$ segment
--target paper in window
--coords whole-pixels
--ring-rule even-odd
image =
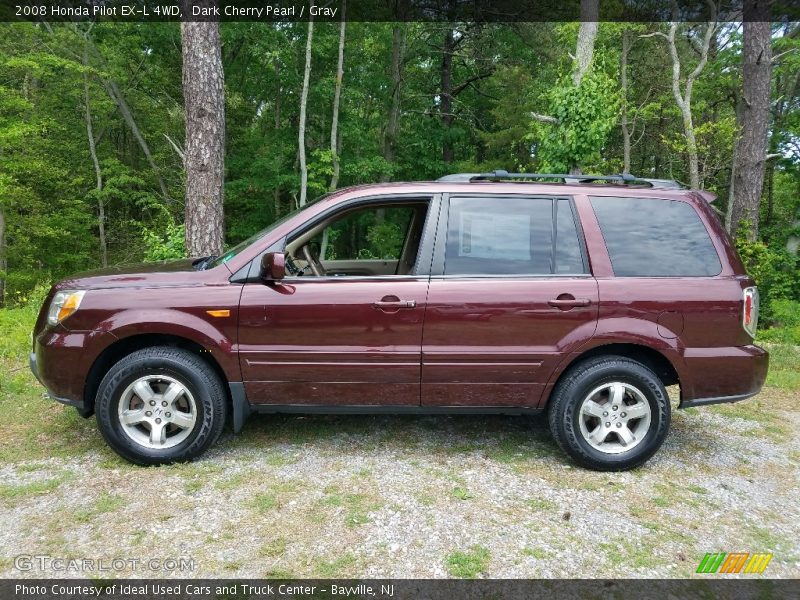
[[[519,260],[531,260],[530,238],[531,224],[531,215],[502,215],[463,211],[460,214],[460,234],[459,257],[471,258]]]

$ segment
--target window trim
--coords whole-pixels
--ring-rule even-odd
[[[470,193],[443,194],[442,199],[431,271],[431,276],[443,279],[482,279],[486,278],[501,279],[511,279],[592,278],[591,272],[583,227],[575,205],[575,200],[573,196],[563,195],[500,193]],[[489,202],[501,202],[507,199],[538,200],[550,200],[552,204],[551,222],[553,227],[557,226],[554,216],[558,208],[558,200],[568,200],[578,239],[583,270],[579,273],[521,273],[503,274],[491,273],[479,274],[475,273],[467,274],[445,274],[446,251],[449,222],[451,211],[451,199],[483,199]],[[555,230],[552,239],[553,249],[556,242]],[[554,255],[551,255],[551,270],[553,266]]]
[[[430,262],[425,260],[425,256],[432,257],[433,247],[441,204],[442,193],[410,193],[376,194],[352,198],[330,207],[297,227],[257,255],[252,261],[240,269],[229,279],[233,283],[265,283],[259,278],[260,265],[263,255],[269,252],[283,252],[290,239],[294,238],[323,221],[338,213],[352,210],[361,206],[401,203],[428,202],[428,209],[423,229],[414,272],[403,275],[368,275],[307,277],[286,275],[282,281],[293,284],[304,282],[394,280],[416,280],[429,278],[431,269]]]
[[[722,259],[714,237],[704,217],[693,202],[680,198],[640,196],[627,195],[623,196],[605,195],[593,195],[587,194],[588,205],[594,215],[597,222],[597,227],[604,245],[611,269],[612,277],[622,279],[677,279],[681,278],[696,279],[706,279],[720,277],[725,271],[725,263]],[[606,239],[600,219],[595,209],[594,199],[602,200],[618,199],[638,201],[677,202],[688,205],[695,215],[699,223],[704,229],[720,268],[716,274],[710,275],[627,275],[617,274],[614,265],[614,261]]]

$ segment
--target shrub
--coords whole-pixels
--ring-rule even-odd
[[[776,299],[771,302],[770,307],[770,312],[774,326],[760,333],[760,340],[797,345],[800,345],[800,302],[794,300],[784,299]]]
[[[186,258],[185,241],[185,226],[172,223],[168,223],[164,232],[157,232],[145,229],[143,235],[146,249],[144,257],[145,261],[150,262],[173,259]]]

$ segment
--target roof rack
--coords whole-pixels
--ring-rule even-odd
[[[442,182],[472,182],[506,180],[529,180],[538,181],[559,180],[565,184],[589,184],[599,182],[606,182],[625,185],[646,185],[652,188],[667,189],[684,189],[683,185],[673,180],[640,178],[628,173],[604,176],[590,175],[562,174],[527,173],[510,173],[504,170],[496,170],[488,173],[464,173],[447,175],[436,180]]]

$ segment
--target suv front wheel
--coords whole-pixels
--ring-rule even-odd
[[[187,350],[171,347],[152,347],[137,351],[123,358],[110,369],[100,384],[96,404],[96,418],[102,435],[114,450],[129,461],[142,465],[166,464],[190,460],[198,456],[214,443],[221,433],[225,420],[226,396],[222,383],[212,368],[203,360]]]
[[[670,405],[667,393],[661,381],[651,370],[639,362],[621,356],[607,356],[587,360],[574,366],[561,378],[552,395],[549,410],[549,422],[552,434],[562,449],[579,464],[588,468],[604,471],[616,471],[634,468],[648,460],[660,447],[667,435],[670,422]]]

